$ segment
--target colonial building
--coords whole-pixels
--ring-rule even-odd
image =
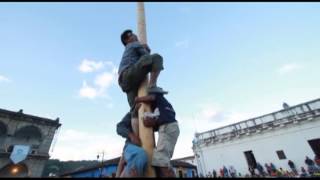
[[[118,158],[111,159],[90,167],[86,167],[69,172],[63,174],[59,176],[61,177],[84,178],[93,177],[115,177],[117,169],[118,164],[120,159],[120,157],[116,157]],[[172,160],[171,163],[177,177],[196,177],[197,173],[196,166],[193,165],[184,161]]]
[[[40,177],[46,162],[49,158],[49,151],[52,141],[57,130],[61,125],[59,122],[59,117],[55,120],[24,114],[22,110],[16,112],[0,109],[0,177]],[[17,145],[23,145],[29,148],[28,150],[26,158],[16,164],[12,161],[10,157],[13,151]]]
[[[278,168],[282,168],[289,171],[288,160],[293,161],[298,169],[306,166],[304,161],[307,156],[313,159],[316,154],[320,156],[320,98],[312,101],[307,102],[290,107],[284,105],[284,109],[268,114],[225,126],[205,132],[196,134],[193,143],[193,149],[199,173],[206,175],[214,169],[217,173],[224,165],[228,168],[232,166],[243,175],[249,173],[248,169],[249,165],[254,166],[259,162],[263,167],[265,163],[273,163]]]
[[[195,156],[191,155],[193,156],[189,156],[175,159],[173,160],[180,161],[186,162],[191,164],[196,165]]]

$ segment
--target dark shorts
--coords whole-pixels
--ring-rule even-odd
[[[121,75],[119,79],[119,84],[122,90],[127,93],[128,102],[130,106],[131,110],[133,108],[134,104],[134,100],[138,93],[138,90],[140,85],[146,77],[147,74],[152,71],[160,71],[164,69],[163,66],[163,58],[158,54],[153,54],[149,55],[145,55],[140,58],[137,63],[129,67],[122,72]]]

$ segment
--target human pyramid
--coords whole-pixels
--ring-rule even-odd
[[[127,139],[126,140],[117,170],[116,177],[145,177],[149,165],[155,170],[155,176],[160,177],[176,177],[170,163],[179,134],[180,133],[178,123],[175,117],[175,112],[172,106],[164,96],[168,92],[157,86],[157,80],[160,73],[163,69],[163,59],[158,53],[150,54],[151,51],[147,44],[140,43],[137,36],[130,30],[125,30],[121,35],[121,41],[125,47],[124,51],[118,72],[119,77],[118,82],[123,92],[126,93],[128,102],[130,107],[130,110],[117,125],[117,134]],[[151,158],[144,148],[139,135],[139,126],[143,125],[147,128],[152,128],[153,132],[158,131],[158,138],[157,145],[153,148]],[[147,96],[138,97],[139,88],[150,72],[150,79],[147,83]],[[150,108],[150,112],[139,113],[139,109],[144,105],[141,104],[147,104]],[[139,117],[143,121],[139,123]],[[155,139],[147,139],[153,141]],[[147,138],[153,138],[153,136]]]

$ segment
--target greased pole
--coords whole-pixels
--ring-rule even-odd
[[[154,137],[154,133],[152,128],[148,128],[144,126],[143,121],[143,116],[144,112],[151,112],[151,110],[150,105],[146,104],[147,103],[142,103],[141,108],[140,106],[138,114],[139,122],[139,135],[142,145],[142,146],[147,153],[148,157],[148,161],[147,170],[145,174],[145,177],[156,177],[155,171],[153,167],[152,168],[151,163],[153,152],[153,150],[155,146]],[[137,23],[138,31],[138,37],[139,41],[143,44],[147,44],[146,27],[145,18],[144,3],[142,2],[137,2],[137,19],[138,25]],[[147,88],[149,80],[149,75],[147,75],[145,79],[141,84],[138,91],[138,97],[142,97],[148,95],[147,92]]]

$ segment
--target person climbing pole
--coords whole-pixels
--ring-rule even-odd
[[[145,97],[139,97],[135,98],[135,102],[139,104],[142,102],[149,103],[151,107],[152,113],[145,113],[143,116],[143,122],[146,127],[152,127],[154,131],[158,131],[159,135],[158,137],[157,146],[154,148],[153,153],[151,164],[157,170],[160,177],[175,177],[175,174],[172,168],[170,161],[173,155],[175,146],[180,132],[179,128],[178,123],[175,117],[175,112],[172,106],[168,100],[160,93],[153,93]]]
[[[122,156],[121,156],[117,171],[117,177],[144,177],[144,172],[145,174],[148,159],[147,155],[145,151],[141,146],[141,142],[139,136],[135,133],[134,133],[131,122],[131,114],[132,113],[128,112],[117,125],[117,134],[125,138],[126,138],[125,147],[124,145]]]
[[[164,68],[163,65],[163,57],[156,53],[150,54],[151,51],[147,44],[142,44],[138,41],[138,37],[132,32],[133,31],[129,29],[124,31],[121,35],[121,41],[125,48],[119,67],[118,72],[118,83],[121,88],[127,95],[128,102],[132,111],[134,104],[134,100],[137,95],[140,84],[142,83],[148,73],[150,73],[150,80],[148,85],[147,93],[158,93],[167,94],[168,92],[157,86],[157,80],[160,73]]]

